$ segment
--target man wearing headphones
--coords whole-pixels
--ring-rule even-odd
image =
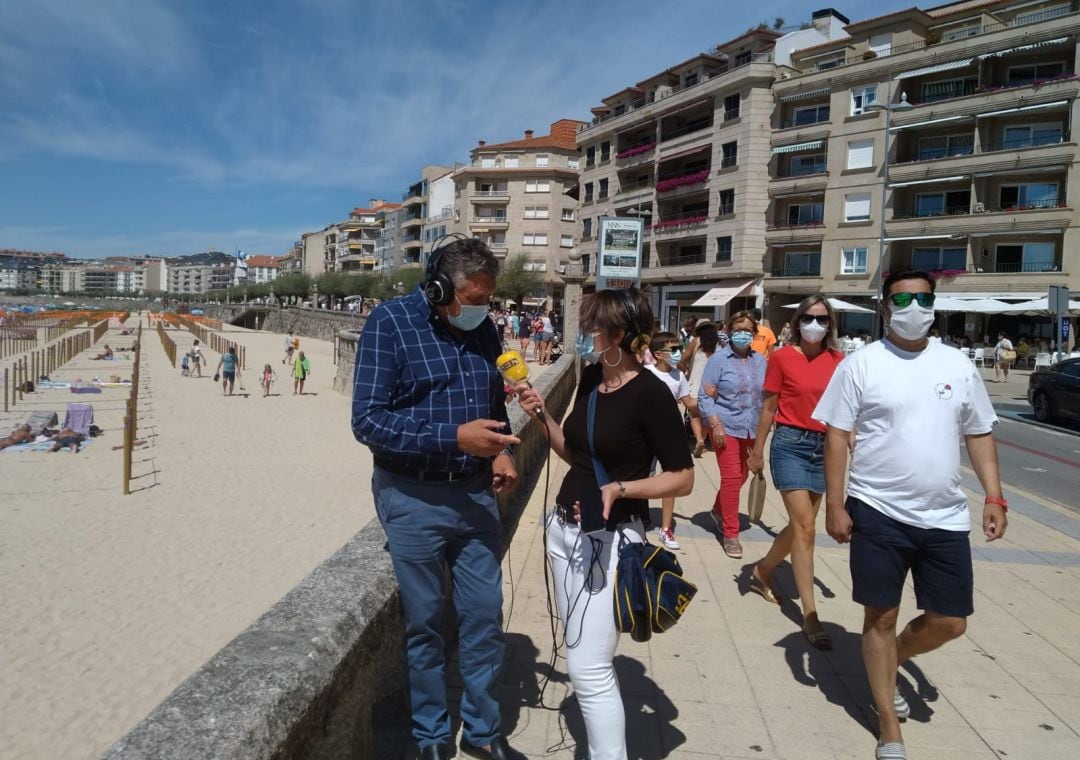
[[[452,738],[446,691],[443,627],[447,567],[451,574],[459,637],[459,667],[463,682],[461,751],[466,757],[511,760],[525,757],[511,748],[502,734],[497,686],[504,652],[501,559],[504,539],[495,494],[517,485],[512,446],[520,441],[510,434],[503,383],[494,365],[502,347],[488,310],[499,267],[498,260],[481,240],[459,237],[430,253],[424,285],[371,311],[361,335],[356,357],[352,425],[355,437],[370,448],[374,459],[373,490],[378,516],[385,530],[401,594],[413,733],[424,760],[450,758]]]

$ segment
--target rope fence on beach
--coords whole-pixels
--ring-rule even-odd
[[[33,350],[17,359],[9,369],[5,368],[3,377],[4,389],[4,411],[7,412],[23,399],[31,383],[36,383],[39,378],[50,375],[56,369],[71,361],[76,355],[89,348],[103,337],[108,329],[108,320],[102,320],[90,330],[65,337],[53,344],[42,348]]]
[[[123,495],[131,495],[130,485],[133,449],[137,438],[138,421],[137,416],[141,366],[142,324],[137,329],[131,381],[131,387],[126,404],[126,413],[124,419],[122,470],[123,488]],[[159,333],[161,332],[159,322]]]

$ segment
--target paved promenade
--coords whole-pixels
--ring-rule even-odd
[[[768,550],[771,535],[787,522],[779,495],[770,489],[762,525],[743,526],[744,561],[725,557],[708,514],[719,482],[716,461],[710,451],[697,463],[694,493],[676,504],[677,528],[684,570],[699,586],[699,593],[679,627],[642,645],[623,637],[616,660],[627,711],[631,758],[872,758],[877,724],[860,655],[861,609],[851,601],[847,551],[824,534],[824,514],[820,518],[816,573],[820,614],[836,648],[829,654],[811,649],[801,634],[799,606],[789,601],[778,609],[747,590],[747,569]],[[901,668],[900,684],[914,711],[904,728],[910,758],[1063,758],[1080,756],[1080,519],[1059,505],[1005,485],[1011,505],[1008,536],[991,546],[975,534],[976,612],[964,637]],[[541,480],[510,549],[505,585],[509,646],[504,682],[504,722],[515,745],[531,757],[584,758],[584,727],[560,657],[551,670],[552,645],[542,563],[543,484]],[[987,384],[999,400],[1023,395],[1027,375],[1008,384]],[[780,590],[786,596],[796,595],[789,565],[777,572]],[[917,614],[910,584],[901,609],[903,621]],[[551,494],[556,491],[566,468],[553,460]],[[981,492],[972,492],[972,508],[981,511]],[[969,471],[965,484],[978,485]]]

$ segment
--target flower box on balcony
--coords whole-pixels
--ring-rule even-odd
[[[646,154],[654,150],[656,146],[655,142],[645,143],[616,153],[616,159],[623,159]]]
[[[666,220],[661,220],[651,225],[651,229],[656,230],[661,230],[670,229],[683,226],[689,226],[706,223],[708,219],[707,215],[696,216]]]
[[[932,278],[936,279],[949,278],[968,273],[968,270],[964,269],[949,269],[947,270],[931,270],[929,273]]]
[[[659,181],[656,185],[657,192],[665,192],[685,186],[703,183],[708,180],[710,174],[709,170],[704,170],[694,173]]]

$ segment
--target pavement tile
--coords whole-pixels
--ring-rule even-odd
[[[680,707],[677,723],[661,725],[661,736],[664,749],[674,757],[681,757],[683,752],[692,752],[719,757],[758,758],[777,757],[768,730],[757,707],[722,706],[709,704],[692,703]]]
[[[1022,732],[1006,729],[984,729],[979,732],[986,742],[1000,757],[1019,758],[1029,758],[1041,760],[1074,760],[1080,756],[1080,737],[1070,731],[1049,728]]]
[[[1050,710],[1051,710],[1057,719],[1065,723],[1074,732],[1080,734],[1080,695],[1076,694],[1067,695],[1049,694],[1041,692],[1036,692],[1032,695]]]

